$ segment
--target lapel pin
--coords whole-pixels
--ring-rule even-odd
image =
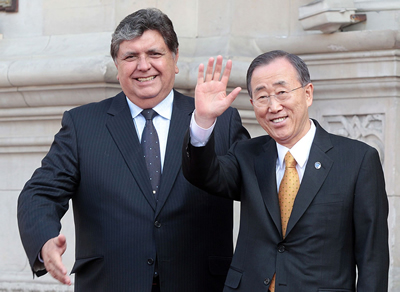
[[[321,164],[320,162],[315,162],[315,165],[314,165],[316,169],[320,169],[322,165]]]

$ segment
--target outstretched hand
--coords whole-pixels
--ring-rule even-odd
[[[209,128],[214,123],[215,119],[223,113],[233,102],[241,90],[240,86],[236,88],[228,95],[226,94],[226,90],[232,67],[232,61],[228,60],[226,64],[225,69],[222,74],[222,64],[223,60],[222,56],[218,56],[216,62],[215,68],[213,73],[214,58],[209,59],[204,78],[204,65],[200,63],[198,74],[197,83],[195,91],[195,120],[198,125],[203,128]]]
[[[51,274],[51,276],[62,283],[67,285],[71,285],[71,280],[67,274],[67,271],[62,262],[62,256],[66,249],[66,237],[61,233],[59,236],[52,238],[45,243],[42,248],[41,252],[41,256],[44,262],[45,267],[47,271]]]

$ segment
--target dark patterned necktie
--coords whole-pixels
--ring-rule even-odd
[[[154,196],[157,198],[161,176],[161,166],[160,151],[158,135],[154,126],[153,121],[154,116],[159,115],[152,109],[144,109],[141,114],[145,117],[146,123],[142,135],[142,139],[141,143],[143,150],[147,168]]]

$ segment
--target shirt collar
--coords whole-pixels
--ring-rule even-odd
[[[309,130],[304,137],[303,137],[290,149],[276,142],[278,155],[277,164],[277,168],[284,168],[284,158],[288,150],[290,150],[290,152],[295,159],[298,165],[302,168],[304,167],[308,159],[313,140],[316,132],[316,128],[313,121],[310,118],[311,126]]]
[[[166,119],[170,120],[172,115],[172,109],[173,105],[174,93],[172,89],[171,92],[158,104],[153,108],[158,114],[160,116]],[[126,97],[127,102],[133,119],[135,119],[143,110],[143,109],[139,107]]]

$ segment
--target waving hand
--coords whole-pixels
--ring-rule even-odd
[[[223,113],[232,103],[240,92],[241,88],[239,87],[235,88],[228,96],[226,90],[232,67],[232,61],[228,60],[226,64],[225,69],[222,74],[222,64],[223,60],[222,56],[218,56],[216,62],[215,68],[213,73],[214,58],[209,59],[204,78],[204,65],[200,63],[198,74],[197,83],[195,91],[195,108],[196,106],[195,117],[196,122],[200,127],[209,128],[214,123],[215,119]]]

